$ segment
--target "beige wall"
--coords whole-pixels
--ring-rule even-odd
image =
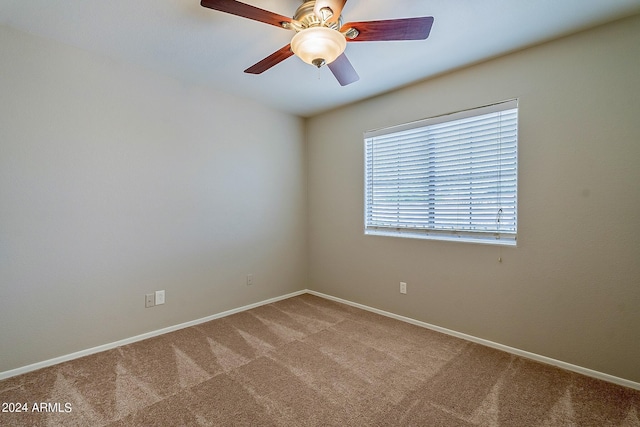
[[[303,120],[261,106],[25,34],[0,25],[0,372],[108,343],[306,288],[306,175]],[[166,305],[144,309],[144,293],[166,289]],[[254,286],[246,286],[246,273],[254,273]]]
[[[310,287],[314,290],[630,380],[640,381],[640,245],[636,230],[640,216],[640,16],[477,65],[379,97],[311,118],[308,123]],[[519,231],[517,248],[372,236],[363,236],[363,132],[369,130],[496,102],[512,98],[520,99],[519,142]],[[408,281],[408,295],[399,294],[399,281]]]

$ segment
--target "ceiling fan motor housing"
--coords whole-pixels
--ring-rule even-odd
[[[314,9],[316,1],[314,0],[306,0],[297,10],[293,18],[296,21],[302,24],[302,29],[314,27],[323,26],[322,18],[318,16],[314,13]],[[338,19],[332,22],[325,22],[324,26],[337,30],[339,30],[342,25],[342,18],[341,15]],[[296,27],[296,31],[299,31]]]

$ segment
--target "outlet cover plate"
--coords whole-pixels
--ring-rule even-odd
[[[155,305],[161,305],[165,303],[165,292],[164,290],[160,290],[155,292]]]

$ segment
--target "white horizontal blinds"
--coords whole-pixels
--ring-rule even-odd
[[[517,101],[508,102],[365,134],[366,188],[365,228],[367,232],[381,231],[403,233],[441,234],[471,238],[515,238],[517,227]]]

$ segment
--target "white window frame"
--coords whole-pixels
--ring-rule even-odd
[[[364,133],[364,169],[365,175],[364,234],[481,243],[515,246],[517,239],[517,163],[518,137],[518,99],[499,103]],[[463,151],[464,159],[452,166],[450,154],[433,154],[446,150],[452,138],[445,139],[443,130],[459,129],[471,131],[459,134],[466,136],[453,138],[456,152]],[[450,172],[453,166],[457,175],[461,166],[468,179],[468,188],[460,187],[460,179],[454,182],[444,177],[444,172]],[[490,131],[478,125],[480,118],[484,121],[496,121]],[[481,164],[483,179],[476,172]],[[483,150],[482,158],[473,151]],[[460,197],[462,191],[468,191],[468,196]],[[456,191],[448,191],[451,185],[455,185]],[[453,211],[451,203],[457,204]],[[488,173],[493,175],[485,180]]]

